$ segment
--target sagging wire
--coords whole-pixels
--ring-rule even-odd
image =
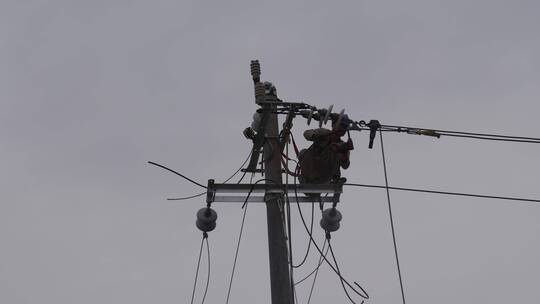
[[[310,273],[306,275],[301,279],[296,282],[295,281],[295,285],[299,285],[310,277],[315,273],[316,273],[324,261],[322,257],[319,256],[319,260],[316,266]],[[324,252],[324,256],[327,256],[329,249],[330,248],[326,247],[326,240],[325,238],[322,248],[323,252],[326,248],[326,251]]]
[[[288,244],[289,268],[289,279],[292,295],[292,303],[297,302],[295,286],[294,281],[293,253],[292,240],[291,215],[290,202],[288,192],[289,179],[289,175],[290,174],[286,174],[285,181],[286,181],[285,185],[286,213],[286,218],[287,228],[286,226]],[[284,162],[285,167],[288,173],[289,169],[288,170],[289,155],[288,157],[289,144],[288,140],[285,144],[285,151],[286,155],[285,156],[286,160]]]
[[[382,132],[378,132],[380,133],[380,138],[382,157],[383,167],[384,171],[385,183],[387,198],[389,216],[391,227],[392,236],[397,268],[403,304],[406,304],[403,285],[403,281],[400,266],[396,238],[393,218],[391,205],[390,194],[388,186],[388,176],[386,163],[386,159],[384,149],[383,137]]]
[[[199,254],[194,282],[191,299],[191,304],[193,304],[195,296],[195,294],[198,278],[199,273],[202,254],[203,248],[203,246],[206,241],[207,253],[207,261],[208,265],[207,270],[207,277],[206,284],[204,292],[202,299],[201,304],[203,304],[206,298],[208,290],[210,279],[210,267],[211,263],[210,256],[210,252],[208,240],[208,234],[205,232],[203,232],[203,236],[201,240],[201,244]]]
[[[352,303],[356,303],[355,302],[351,297],[348,292],[344,283],[346,283],[346,280],[341,276],[341,272],[331,244],[331,240],[330,233],[326,232],[327,241],[328,243],[328,247],[330,250],[333,259],[337,269],[341,284],[346,295]],[[355,292],[365,299],[369,299],[369,296],[363,288],[356,282],[353,283],[357,286],[357,287],[361,289],[363,294],[358,293],[353,287],[353,289]],[[365,303],[363,299],[361,303]]]
[[[304,256],[301,262],[297,265],[294,265],[293,263],[293,268],[298,268],[302,266],[306,261],[309,255],[311,244],[311,240],[308,240],[308,243],[306,251]],[[311,215],[310,228],[310,232],[311,234],[313,230],[314,220],[314,208],[315,204],[313,201],[311,204]]]
[[[348,286],[352,290],[358,295],[364,299],[369,299],[369,295],[366,293],[364,294],[359,291],[353,286],[343,277],[338,269],[328,260],[319,246],[315,241],[307,226],[305,219],[302,213],[298,199],[296,177],[294,177],[294,190],[297,203],[298,211],[304,227],[310,239],[313,244],[325,261],[339,278],[340,278],[341,282]],[[363,288],[356,282],[353,283],[358,286],[361,290],[365,292]],[[356,303],[349,298],[353,304],[357,304]],[[364,302],[362,299],[362,303]]]
[[[454,192],[443,191],[411,188],[399,187],[376,185],[369,184],[349,183],[345,183],[344,186],[352,186],[368,188],[388,189],[393,190],[413,192],[436,194],[455,196],[460,196],[480,198],[495,199],[501,200],[520,201],[525,202],[540,203],[540,199],[521,198],[515,197],[509,197],[486,195],[477,194]]]
[[[173,201],[182,200],[187,200],[198,197],[202,196],[206,194],[207,194],[207,192],[203,192],[201,193],[186,197],[171,198],[167,198],[167,200]]]
[[[171,172],[177,175],[194,184],[202,188],[207,189],[207,187],[193,180],[178,172],[163,165],[150,161],[147,162],[150,164],[156,166]]]
[[[309,304],[311,300],[314,288],[317,278],[320,267],[323,261],[323,256],[321,255],[319,259],[318,264],[314,271],[315,274],[312,282],[310,290],[307,304]],[[325,240],[323,244],[323,252],[326,244],[326,237]],[[327,247],[324,257],[327,255],[329,247]]]
[[[251,149],[247,157],[237,170],[228,178],[222,183],[224,183],[228,182],[230,180],[235,176],[238,174],[238,173],[244,166],[250,158],[252,153]],[[175,201],[178,200],[186,200],[202,196],[206,194],[206,192],[203,192],[198,194],[186,197],[172,198],[167,198],[167,200]],[[242,181],[245,176],[247,172],[248,171],[245,171],[238,182],[237,181],[238,184]]]
[[[425,135],[439,138],[442,136],[447,136],[465,138],[477,139],[484,140],[501,141],[510,142],[533,143],[540,143],[540,138],[530,137],[514,136],[494,134],[481,133],[443,130],[422,128],[402,126],[386,125],[381,125],[381,132],[396,132],[400,133],[403,132],[409,134]]]
[[[206,298],[208,290],[210,279],[210,272],[211,274],[210,267],[211,263],[210,258],[210,251],[208,237],[205,238],[207,250],[207,260],[208,264],[207,273],[207,280],[203,297],[201,303],[202,304],[204,304],[204,302]]]
[[[264,179],[260,179],[255,182],[256,183],[251,184],[251,187],[242,206],[242,209],[244,209],[243,215],[240,228],[235,254],[231,275],[229,283],[226,301],[225,303],[229,303],[230,296],[232,285],[233,279],[235,274],[235,270],[237,263],[240,245],[242,238],[245,221],[247,210],[247,205],[249,198],[253,192],[254,186],[260,182],[265,181],[270,181],[272,180]],[[252,179],[253,177],[253,173],[251,177]]]

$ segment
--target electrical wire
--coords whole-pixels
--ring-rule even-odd
[[[358,187],[387,189],[394,190],[403,191],[416,192],[436,194],[456,196],[460,196],[491,199],[505,200],[527,202],[536,203],[540,203],[540,199],[521,198],[515,197],[511,197],[497,196],[476,194],[466,193],[453,192],[432,190],[412,188],[397,187],[391,186],[386,187],[386,186],[368,184],[350,183],[345,183],[344,186],[354,186]]]
[[[314,288],[318,275],[319,270],[321,265],[323,261],[323,257],[322,254],[319,258],[318,264],[314,271],[315,274],[311,285],[309,294],[307,304],[309,304],[311,300]],[[324,252],[324,250],[326,243],[327,240],[326,237],[322,248]],[[327,253],[328,253],[329,247],[327,247],[324,257],[326,257]]]
[[[207,187],[193,180],[178,172],[163,165],[150,161],[147,162],[150,164],[156,166],[171,172],[177,175],[194,184],[200,187],[207,189]]]
[[[354,304],[356,304],[357,303],[353,300],[348,292],[346,287],[344,283],[345,279],[341,276],[341,272],[331,244],[330,238],[330,234],[331,233],[327,232],[327,238],[328,246],[330,250],[331,254],[332,257],[337,270],[340,281],[341,284],[344,292],[350,301]],[[364,299],[368,299],[370,297],[366,294],[365,296],[361,295]],[[362,300],[361,304],[363,304],[365,300]],[[357,283],[355,284],[359,286]],[[365,292],[363,289],[362,290]]]
[[[223,183],[227,183],[229,181],[241,171],[241,170],[248,161],[250,158],[253,152],[251,149],[243,163],[240,166],[230,177],[226,179]],[[245,171],[241,178],[241,181],[245,175],[246,175],[247,171]]]
[[[172,198],[167,198],[167,200],[173,201],[182,200],[186,200],[202,196],[206,194],[208,192],[204,192],[194,195],[186,197]]]
[[[530,137],[514,136],[494,134],[478,133],[474,132],[454,131],[442,130],[426,128],[410,127],[403,126],[385,125],[381,125],[382,128],[391,128],[396,130],[401,129],[401,132],[406,132],[406,130],[428,130],[433,131],[439,133],[453,134],[460,135],[466,135],[477,136],[488,137],[501,138],[512,139],[527,140],[531,141],[540,142],[540,138]]]
[[[288,180],[290,175],[286,174],[285,181],[285,189],[286,209],[285,207],[286,215],[286,227],[288,244],[289,270],[289,280],[291,291],[293,295],[291,298],[293,304],[297,301],[296,296],[296,292],[294,282],[294,270],[293,255],[292,238],[291,215],[290,202],[288,192],[288,187],[289,183]],[[286,158],[285,162],[285,166],[289,172],[288,165],[289,159],[288,152],[289,148],[289,144],[290,143],[286,142],[285,147]]]
[[[422,134],[417,132],[426,131],[430,133],[423,135],[428,135],[438,137],[445,136],[476,139],[485,140],[497,141],[510,142],[533,143],[540,144],[540,138],[528,137],[516,136],[500,135],[496,134],[476,133],[471,132],[451,131],[432,129],[401,126],[385,125],[381,125],[381,131],[386,132],[403,132],[411,134]]]
[[[268,179],[259,179],[254,183],[252,184],[250,189],[242,206],[242,209],[244,209],[243,215],[240,228],[235,254],[233,265],[231,273],[226,301],[227,304],[229,301],[232,285],[233,279],[235,274],[235,270],[237,262],[239,251],[240,245],[242,238],[245,221],[247,210],[247,204],[250,196],[253,191],[255,185],[260,182],[262,181],[266,181]]]
[[[203,232],[203,236],[201,240],[201,242],[198,260],[197,264],[196,271],[193,288],[192,292],[191,301],[190,303],[193,304],[195,293],[198,278],[203,247],[205,239],[206,239],[206,241],[208,236],[206,232]],[[210,265],[209,248],[208,250],[208,277],[203,299],[203,303],[208,289],[209,280],[210,276]],[[208,240],[207,243],[208,245]]]
[[[228,182],[230,180],[235,176],[236,176],[239,171],[240,171],[250,158],[252,152],[251,149],[247,157],[237,170],[228,178],[222,183],[224,183]],[[172,198],[167,198],[167,200],[175,201],[176,200],[186,200],[202,196],[206,194],[206,192],[203,192],[201,193],[186,197]],[[240,179],[237,183],[240,183],[246,175],[247,171],[245,171]]]
[[[317,244],[310,233],[301,210],[300,205],[298,201],[298,195],[297,190],[296,177],[292,180],[294,180],[294,187],[297,204],[298,209],[300,217],[302,221],[304,227],[313,244],[318,251],[324,259],[324,260],[336,274],[337,275],[342,279],[344,283],[352,289],[355,293],[364,298],[363,294],[362,294],[353,287],[340,273],[332,264],[326,257],[321,249]],[[361,286],[358,283],[354,282],[357,286]]]
[[[298,268],[302,266],[306,261],[308,257],[310,250],[311,244],[311,240],[308,240],[308,245],[304,256],[301,262],[297,265],[293,265],[293,268]],[[314,208],[315,204],[313,201],[311,204],[311,213],[310,230],[310,234],[311,234],[313,230],[314,220]]]
[[[402,299],[403,304],[406,304],[404,292],[403,283],[398,254],[395,231],[391,205],[390,194],[388,186],[388,175],[387,170],[386,159],[384,149],[383,137],[382,132],[378,132],[380,133],[380,139],[383,165],[385,181],[385,186],[386,190],[388,207],[393,243],[396,261],[397,269],[401,291]]]
[[[210,256],[210,250],[209,246],[208,237],[205,238],[207,250],[207,258],[208,263],[207,274],[207,280],[203,297],[201,303],[202,304],[204,304],[204,302],[206,298],[208,290],[210,279],[210,272],[211,274],[210,267],[211,263]]]
[[[318,262],[316,267],[308,274],[301,279],[296,282],[295,281],[295,285],[299,285],[313,275],[319,269],[323,262],[324,262],[322,257],[319,257],[319,262]],[[325,249],[326,248],[326,251],[324,252],[324,256],[327,256],[329,249],[326,245],[326,240],[325,238],[322,248],[323,252]]]

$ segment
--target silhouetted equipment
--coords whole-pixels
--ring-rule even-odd
[[[206,208],[201,208],[197,213],[197,217],[196,224],[197,228],[204,232],[209,232],[215,229],[216,225],[217,217],[217,213],[213,209],[209,207],[204,207]]]
[[[337,231],[340,227],[340,223],[342,219],[342,214],[337,209],[333,207],[334,208],[329,208],[323,211],[322,213],[322,217],[320,221],[320,225],[325,231],[329,232],[333,232]]]
[[[381,126],[378,120],[372,120],[366,125],[368,126],[370,130],[369,141],[369,146],[368,144],[369,149],[371,149],[373,148],[373,144],[376,133],[379,129]]]

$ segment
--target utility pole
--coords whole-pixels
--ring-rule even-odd
[[[284,102],[277,97],[275,88],[270,82],[260,82],[260,66],[257,60],[251,62],[251,72],[253,79],[255,91],[255,102],[259,107],[254,117],[254,122],[251,127],[244,130],[244,136],[252,140],[253,144],[250,161],[244,172],[264,172],[265,178],[265,184],[238,184],[217,183],[212,179],[208,180],[206,201],[207,207],[200,210],[197,215],[197,227],[205,233],[215,229],[217,216],[210,206],[216,202],[266,203],[267,216],[271,294],[272,304],[294,304],[293,287],[291,283],[290,256],[285,229],[284,217],[285,207],[284,195],[294,189],[295,196],[294,200],[298,203],[331,203],[335,206],[339,201],[343,189],[341,183],[309,184],[292,184],[282,185],[282,152],[291,130],[293,117],[299,114],[306,115],[309,124],[310,118],[326,122],[332,110],[318,110],[314,107],[303,103]],[[278,112],[282,113],[284,109],[288,112],[283,129],[281,139],[278,124]],[[262,153],[264,168],[256,169]],[[308,195],[298,197],[295,193],[303,193]],[[251,195],[264,192],[264,196]],[[229,194],[248,194],[238,196]]]
[[[288,251],[282,214],[283,210],[283,194],[279,193],[270,193],[267,189],[265,196],[267,215],[268,234],[270,275],[272,304],[292,304],[292,294],[288,261],[289,261]],[[265,128],[266,134],[266,138],[263,150],[264,164],[265,183],[273,183],[278,185],[282,185],[281,148],[280,150],[278,119],[275,111],[277,106],[270,104],[263,104],[263,111],[268,111],[263,115],[268,115]],[[274,96],[268,96],[268,92],[265,91],[265,100],[272,100]],[[252,62],[252,68],[254,63],[258,66],[258,62]],[[255,87],[263,85],[255,83]]]

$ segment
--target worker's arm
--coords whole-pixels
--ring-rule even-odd
[[[343,169],[347,169],[350,165],[350,151],[347,151],[341,155],[340,164],[340,165]]]

